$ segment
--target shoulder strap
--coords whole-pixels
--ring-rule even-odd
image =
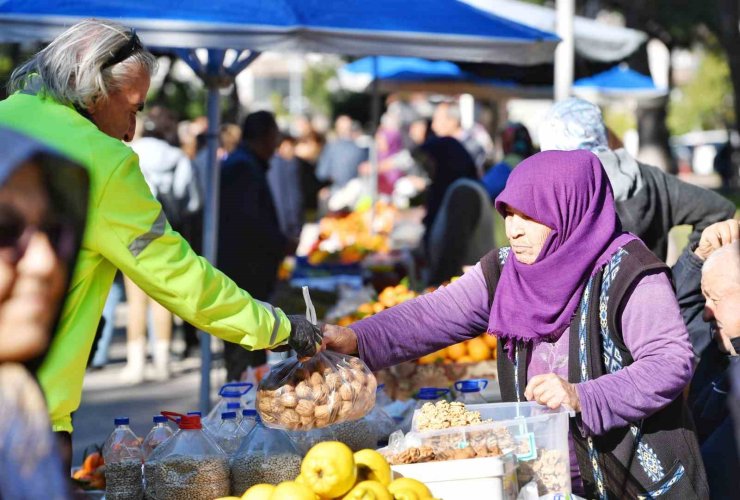
[[[492,306],[493,300],[500,275],[501,270],[498,260],[498,249],[495,248],[482,257],[480,261],[482,270],[486,284],[488,293],[488,302],[489,308]]]
[[[618,278],[611,285],[607,310],[607,321],[615,344],[621,351],[629,352],[624,343],[621,328],[621,318],[626,302],[625,298],[644,275],[664,272],[670,277],[670,270],[667,265],[656,256],[639,240],[634,240],[623,247],[629,256],[621,264]]]

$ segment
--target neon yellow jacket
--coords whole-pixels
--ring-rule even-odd
[[[82,245],[56,335],[47,357],[39,372],[40,382],[45,393],[54,431],[72,431],[71,413],[79,407],[86,364],[105,302],[117,267],[151,297],[196,327],[249,349],[267,348],[286,342],[291,327],[283,312],[253,298],[203,258],[196,255],[185,240],[169,226],[160,205],[151,193],[139,168],[137,155],[125,144],[105,134],[73,108],[25,91],[16,93],[0,103],[0,124],[27,134],[61,151],[85,166],[90,176],[90,194],[88,220]]]

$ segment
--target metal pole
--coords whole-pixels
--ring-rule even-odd
[[[575,12],[575,4],[574,0],[557,0],[556,4],[557,28],[556,33],[562,39],[555,50],[554,79],[554,97],[557,102],[570,96],[574,75],[574,41],[573,24]]]
[[[219,144],[220,117],[220,90],[217,79],[221,72],[224,50],[209,50],[205,78],[208,88],[207,108],[208,128],[207,136],[208,164],[208,175],[206,181],[206,200],[204,212],[203,237],[203,247],[204,257],[213,265],[217,265],[220,179],[220,164],[217,156]],[[211,335],[202,331],[200,336],[202,361],[201,369],[200,408],[204,415],[211,409],[211,381],[210,376],[212,360],[211,345]]]

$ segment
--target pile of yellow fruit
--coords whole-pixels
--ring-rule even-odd
[[[409,289],[407,285],[403,284],[387,287],[381,291],[376,301],[372,301],[361,304],[356,311],[351,314],[342,317],[337,320],[338,326],[347,326],[354,322],[382,311],[389,308],[417,297],[419,295],[414,291]]]
[[[417,359],[419,364],[429,364],[441,362],[446,364],[455,363],[472,363],[496,359],[497,338],[487,333],[484,333],[479,336],[469,340],[456,344],[452,345],[440,350]]]
[[[384,457],[375,450],[367,449],[361,450],[353,454],[350,448],[341,442],[328,441],[319,443],[309,450],[302,462],[300,475],[293,481],[286,481],[277,485],[259,484],[250,488],[240,497],[225,497],[219,500],[239,499],[248,500],[319,500],[338,499],[361,500],[425,500],[434,498],[428,488],[421,482],[408,478],[400,478],[392,481],[392,474],[390,466]]]

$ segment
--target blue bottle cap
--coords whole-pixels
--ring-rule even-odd
[[[191,411],[186,413],[188,414],[186,415],[191,416],[202,416],[202,412],[200,411]]]
[[[242,415],[246,417],[253,417],[257,415],[257,411],[254,409],[243,409],[242,411]]]
[[[161,415],[155,415],[153,418],[153,423],[157,424],[160,423],[166,423],[168,419],[165,416]]]
[[[484,389],[485,389],[488,383],[487,379],[472,379],[470,380],[461,380],[456,382],[455,385],[456,390],[465,393],[479,392]]]
[[[129,425],[129,418],[127,417],[118,417],[114,418],[114,425],[116,426],[125,425]]]
[[[234,409],[239,409],[241,406],[239,402],[227,402],[227,409],[231,410]]]
[[[233,419],[237,418],[236,417],[236,412],[222,412],[221,417],[222,415],[222,420]]]
[[[421,387],[417,395],[417,399],[424,400],[435,400],[445,395],[449,392],[449,389],[444,388],[428,387]]]

